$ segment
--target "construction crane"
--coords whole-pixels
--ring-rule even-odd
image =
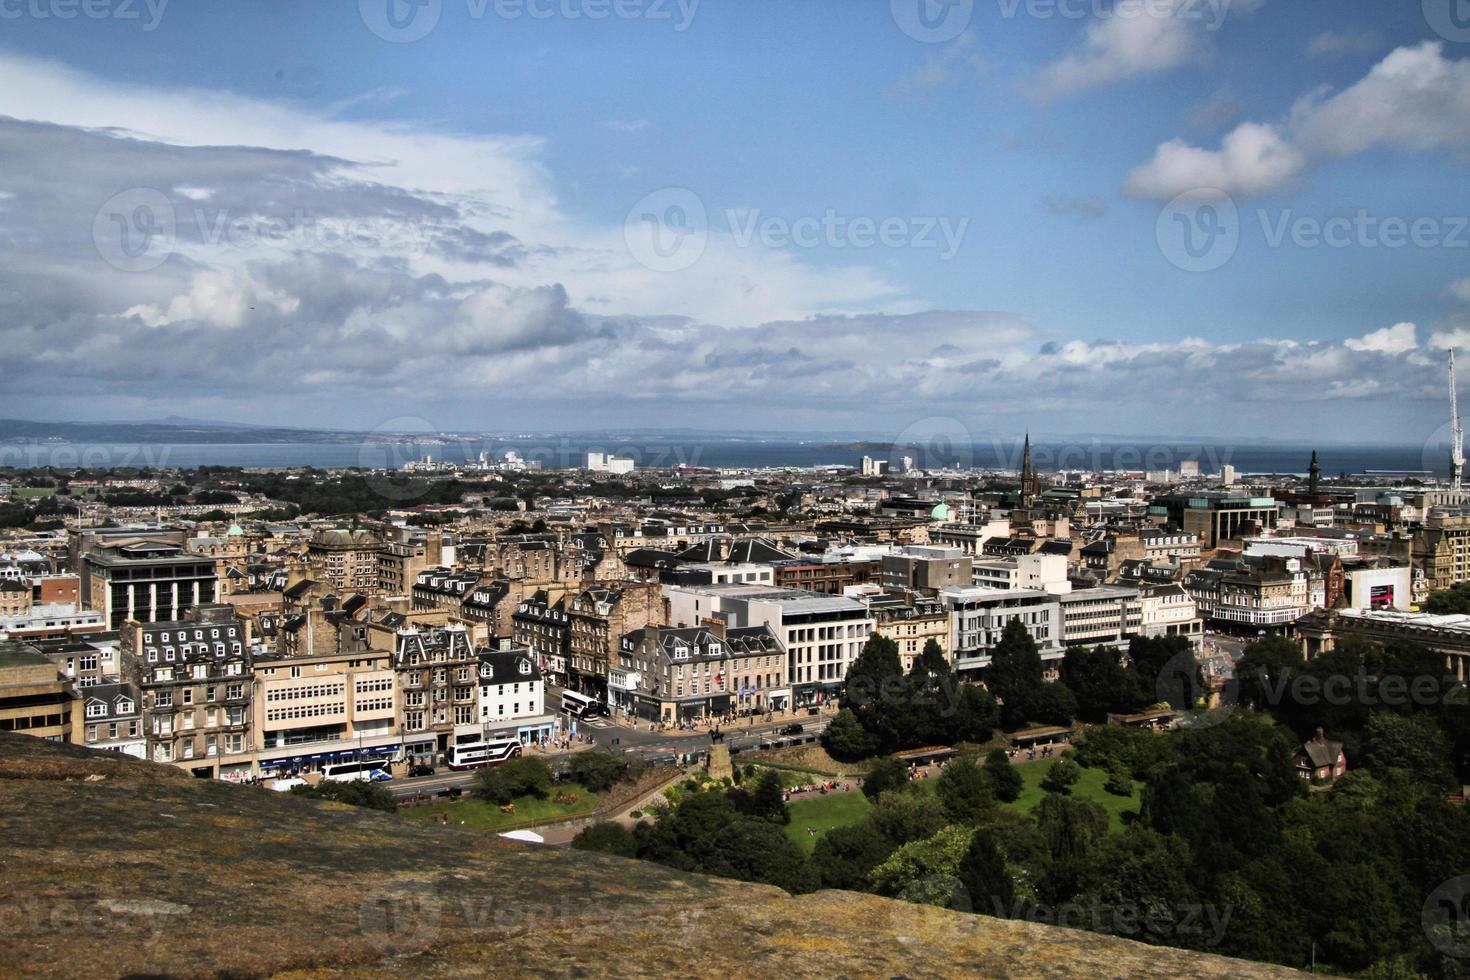
[[[1464,435],[1459,414],[1455,365],[1455,349],[1449,348],[1449,379],[1450,385],[1452,437],[1450,471],[1451,489],[1457,491],[1461,489],[1462,475],[1465,463],[1464,450]]]

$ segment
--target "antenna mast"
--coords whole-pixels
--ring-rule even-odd
[[[1452,437],[1450,472],[1451,488],[1457,491],[1461,489],[1461,480],[1465,463],[1464,450],[1464,435],[1458,410],[1458,403],[1455,364],[1455,348],[1449,348],[1449,378],[1450,382]]]

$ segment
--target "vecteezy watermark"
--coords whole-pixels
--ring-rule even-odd
[[[971,219],[966,217],[845,215],[830,207],[821,214],[792,218],[763,214],[759,209],[733,208],[723,211],[724,231],[734,247],[855,249],[902,248],[933,250],[942,261],[953,258],[963,243]],[[709,246],[712,231],[709,212],[700,196],[686,187],[666,187],[644,196],[629,211],[624,222],[624,238],[630,255],[640,264],[657,272],[677,272],[690,268],[700,260]]]
[[[1261,707],[1277,707],[1288,703],[1306,707],[1321,705],[1340,706],[1358,705],[1371,708],[1382,707],[1399,709],[1470,705],[1470,694],[1465,684],[1452,676],[1382,674],[1378,675],[1361,670],[1353,674],[1339,673],[1323,675],[1286,670],[1273,675],[1263,669],[1254,669],[1240,675],[1239,681],[1254,699],[1262,701]]]
[[[141,936],[149,946],[161,940],[170,923],[181,924],[191,911],[189,906],[157,900],[143,899],[102,899],[98,900],[23,898],[8,896],[0,900],[0,929],[7,935],[25,935],[35,937],[51,934],[60,942],[82,935],[106,939],[112,937],[135,939]]]
[[[909,424],[894,438],[889,458],[891,465],[900,472],[952,469],[966,470],[974,466],[974,448],[973,433],[964,423],[952,417],[930,416]]]
[[[130,273],[154,270],[185,247],[244,249],[271,248],[289,251],[334,250],[346,245],[407,255],[421,254],[428,249],[430,235],[426,227],[417,222],[375,217],[319,217],[299,207],[288,214],[234,213],[228,208],[212,207],[181,192],[172,198],[156,188],[134,187],[115,193],[95,212],[92,230],[93,242],[100,256],[113,267]]]
[[[438,940],[443,922],[444,908],[432,884],[406,884],[376,890],[361,900],[358,907],[359,925],[363,935],[378,951],[395,956],[407,956],[423,952]]]
[[[643,266],[657,272],[677,272],[690,268],[702,257],[708,246],[709,234],[708,214],[702,199],[690,189],[678,187],[667,187],[646,195],[629,210],[624,223],[624,238],[630,255]]]
[[[735,245],[744,248],[756,244],[769,248],[825,248],[840,249],[905,248],[937,250],[940,260],[952,259],[962,244],[970,222],[968,217],[890,217],[846,216],[829,207],[821,216],[804,216],[793,219],[762,215],[759,209],[729,209],[724,214]]]
[[[27,469],[50,468],[60,470],[85,469],[167,469],[172,447],[167,445],[82,445],[64,442],[16,441],[0,443],[0,468]]]
[[[891,13],[895,23],[904,34],[917,41],[924,43],[944,43],[958,38],[970,25],[974,12],[975,0],[890,0]]]
[[[926,874],[904,885],[895,897],[901,901],[891,904],[888,931],[902,942],[914,942],[914,937],[904,935],[915,921],[915,911],[902,903],[927,905],[974,914],[946,924],[950,932],[971,930],[977,933],[990,931],[984,917],[1001,918],[1084,930],[1154,943],[1199,948],[1214,948],[1223,944],[1235,908],[1205,903],[1071,901],[1052,905],[1018,899],[1007,901],[996,895],[972,895],[956,875],[941,873]]]
[[[1470,43],[1470,0],[1422,0],[1422,8],[1425,19],[1431,29],[1445,39],[1457,43]]]
[[[1180,194],[1163,207],[1156,222],[1156,239],[1165,259],[1186,272],[1211,272],[1224,266],[1234,256],[1246,232],[1257,225],[1261,241],[1267,248],[1396,250],[1403,249],[1470,249],[1470,215],[1412,216],[1376,215],[1361,207],[1348,214],[1321,216],[1299,213],[1291,209],[1255,209],[1253,222],[1243,219],[1232,197],[1215,188],[1200,188]]]
[[[1215,188],[1199,188],[1182,193],[1166,204],[1156,220],[1155,234],[1158,245],[1165,258],[1178,268],[1190,272],[1205,272],[1217,270],[1230,261],[1239,246],[1241,230],[1238,209],[1229,195]]]
[[[1033,19],[1114,20],[1173,20],[1202,23],[1208,31],[1218,30],[1223,23],[1234,0],[996,0],[1001,17],[1008,20],[1023,16]]]
[[[670,24],[675,32],[686,32],[692,25],[702,0],[463,0],[466,16],[474,22],[490,16],[503,21],[536,20],[638,20]],[[422,39],[436,29],[444,12],[444,0],[359,0],[359,13],[363,22],[374,35],[392,43],[409,43]]]
[[[170,0],[0,0],[0,20],[32,19],[37,20],[73,20],[79,18],[97,20],[137,21],[144,32],[151,32],[159,26]]]
[[[1427,938],[1440,953],[1455,958],[1470,958],[1470,875],[1462,875],[1445,882],[1432,891],[1426,899],[1421,912],[1421,922]]]

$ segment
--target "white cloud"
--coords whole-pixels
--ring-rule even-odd
[[[1458,299],[1466,303],[1470,303],[1470,278],[1464,278],[1451,283],[1449,287],[1450,293]]]
[[[1348,349],[1356,351],[1401,354],[1418,349],[1416,325],[1408,321],[1371,332],[1361,338],[1347,339],[1344,344]]]
[[[1219,149],[1196,148],[1177,138],[1160,145],[1150,161],[1132,170],[1125,181],[1124,191],[1132,196],[1164,200],[1190,189],[1210,187],[1245,196],[1271,192],[1286,186],[1314,164],[1379,148],[1416,152],[1470,146],[1470,59],[1446,59],[1441,42],[1426,42],[1416,47],[1397,49],[1372,68],[1364,78],[1336,95],[1321,89],[1298,100],[1282,126],[1246,122],[1225,136]]]
[[[1203,56],[1203,38],[1221,25],[1231,5],[1178,0],[1151,0],[1147,2],[1119,3],[1105,15],[1088,23],[1081,47],[1040,71],[1033,86],[1034,94],[1044,101],[1143,75],[1166,71]],[[1234,3],[1234,10],[1248,10],[1260,5],[1252,0]]]
[[[1305,162],[1301,154],[1273,127],[1246,122],[1224,136],[1220,150],[1212,151],[1191,146],[1178,139],[1159,145],[1152,160],[1131,171],[1125,182],[1124,193],[1137,198],[1166,200],[1190,190],[1212,188],[1233,195],[1253,195],[1278,188],[1297,176],[1302,170]]]
[[[604,314],[693,313],[735,325],[864,309],[904,311],[919,304],[871,266],[809,263],[793,252],[737,247],[717,229],[702,261],[675,276],[651,272],[630,256],[621,225],[597,224],[563,208],[542,159],[546,144],[536,136],[446,134],[393,121],[338,118],[225,93],[132,86],[30,58],[0,54],[0,115],[57,124],[66,133],[91,132],[110,153],[134,152],[130,166],[110,169],[62,159],[71,168],[81,227],[54,231],[87,238],[93,213],[111,195],[134,183],[158,184],[159,167],[177,174],[165,191],[181,206],[201,205],[211,219],[233,205],[264,219],[290,219],[296,202],[271,193],[264,169],[295,167],[298,187],[320,206],[328,192],[348,187],[355,199],[374,198],[368,221],[382,218],[411,240],[427,235],[436,248],[347,249],[354,254],[399,258],[415,271],[472,279],[486,274],[484,247],[452,248],[454,242],[512,243],[514,262],[502,253],[494,267],[496,281],[526,290],[562,282],[575,306]],[[53,192],[63,177],[44,168],[25,174],[8,165],[0,177],[0,190],[14,192],[18,185]],[[181,249],[193,261],[237,265],[249,255],[217,249],[204,254],[184,243]],[[247,187],[236,202],[223,200],[211,167]],[[659,186],[653,185],[631,194],[628,205]]]

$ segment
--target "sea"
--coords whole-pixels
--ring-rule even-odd
[[[330,442],[85,444],[50,440],[0,442],[0,467],[192,469],[207,466],[252,468],[401,469],[410,462],[455,464],[503,460],[508,452],[552,470],[583,467],[588,453],[597,452],[632,458],[639,468],[697,467],[726,469],[858,466],[863,456],[889,460],[896,470],[907,456],[918,469],[965,468],[1014,472],[1021,466],[1022,442],[1012,439],[966,442],[943,440],[897,447],[882,443],[757,439],[718,435],[667,437],[641,435],[624,437],[507,437],[341,441]],[[1216,474],[1229,464],[1237,474],[1306,474],[1313,448],[1306,445],[1097,439],[1066,442],[1053,440],[1032,442],[1033,467],[1038,471],[1179,471],[1182,463],[1194,462],[1201,474]],[[1449,446],[1431,443],[1427,445],[1320,445],[1316,447],[1323,475],[1447,475]]]

